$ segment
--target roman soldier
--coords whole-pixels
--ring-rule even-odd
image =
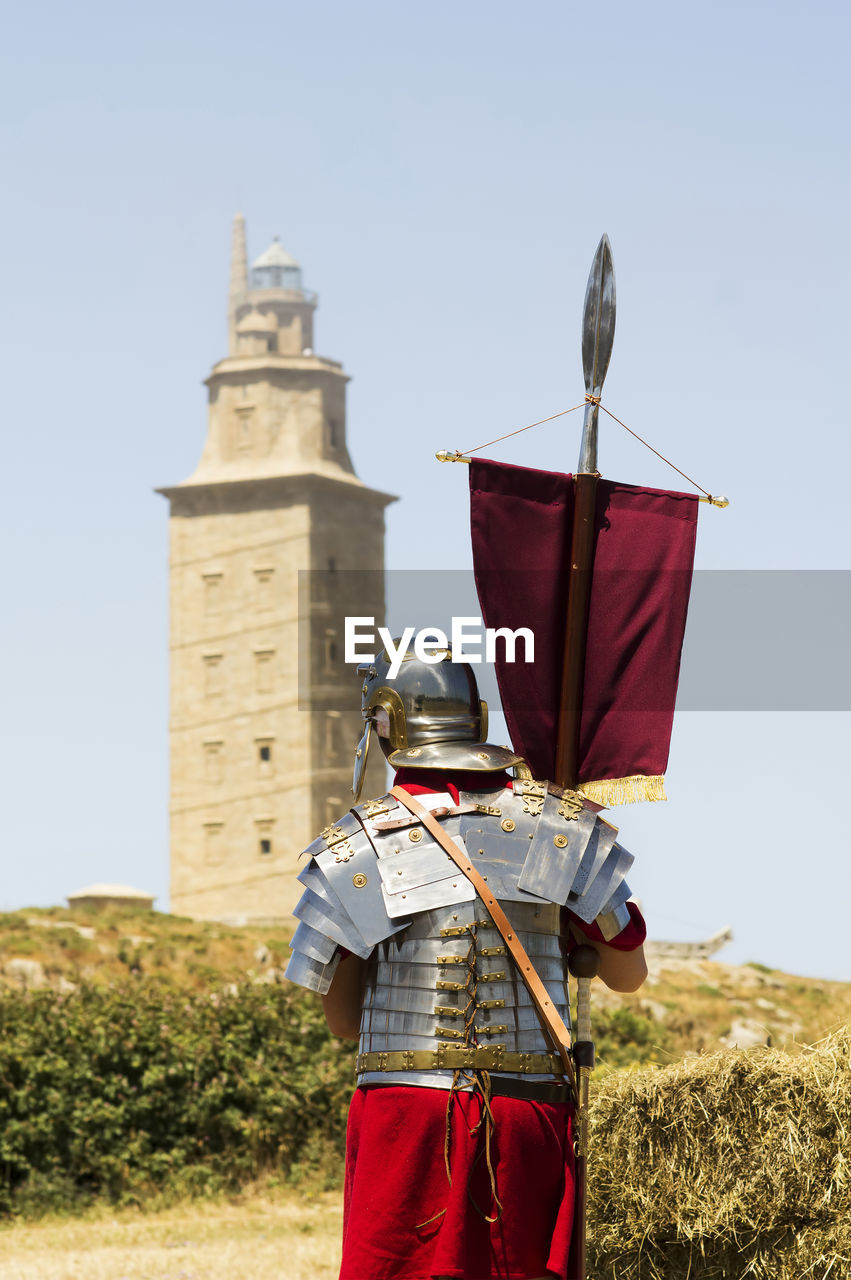
[[[617,833],[580,794],[535,779],[520,755],[487,742],[487,706],[479,697],[473,669],[442,649],[425,661],[407,653],[394,680],[387,652],[360,668],[365,733],[357,752],[354,789],[357,802],[372,735],[397,773],[390,792],[351,809],[309,846],[288,978],[320,994],[332,1033],[358,1040],[357,1085],[348,1117],[342,1280],[536,1279],[567,1276],[574,1208],[574,1087],[564,1041],[569,1023],[567,960],[580,945],[595,948],[601,981],[616,991],[634,991],[645,978],[644,923],[624,877],[634,859],[617,841]]]

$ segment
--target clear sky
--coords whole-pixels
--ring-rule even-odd
[[[601,232],[611,237],[618,285],[618,325],[605,403],[708,489],[731,496],[727,511],[700,510],[699,569],[849,570],[847,352],[849,337],[848,7],[839,3],[483,3],[206,3],[57,5],[56,1],[7,14],[0,84],[3,412],[2,803],[0,807],[0,907],[49,903],[94,880],[131,882],[167,898],[167,504],[152,491],[193,471],[206,432],[205,374],[224,353],[230,219],[245,212],[252,257],[277,233],[320,295],[316,349],[343,361],[350,375],[349,446],[361,478],[402,498],[388,513],[388,567],[401,571],[468,564],[466,470],[431,461],[438,447],[467,448],[581,399],[579,327],[587,271]],[[657,937],[702,937],[731,922],[737,938],[721,957],[848,979],[848,700],[843,711],[788,710],[782,697],[773,711],[687,711],[678,716],[668,777],[669,803],[616,810],[622,841],[638,855],[633,881]],[[579,414],[490,451],[503,460],[569,471],[577,461]],[[610,478],[679,489],[681,480],[605,419],[600,466]],[[827,662],[805,626],[788,682],[799,688]],[[783,621],[769,614],[739,637],[750,655],[772,654]],[[830,589],[848,599],[848,577],[837,574]],[[792,590],[789,617],[808,613]]]

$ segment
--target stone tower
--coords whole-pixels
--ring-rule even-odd
[[[171,910],[200,919],[279,920],[288,916],[299,895],[297,855],[327,823],[350,806],[353,751],[361,732],[358,682],[343,662],[343,619],[346,614],[384,617],[384,508],[393,498],[368,487],[355,475],[346,445],[346,376],[339,362],[314,354],[313,321],[318,297],[303,287],[300,268],[276,240],[248,269],[243,217],[234,222],[228,317],[229,349],[205,382],[209,389],[209,432],[197,470],[179,485],[160,490],[170,501],[171,801]],[[384,790],[383,759],[371,760],[364,796]]]

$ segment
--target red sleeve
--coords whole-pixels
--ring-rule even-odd
[[[643,944],[646,938],[646,924],[639,907],[633,902],[627,902],[627,906],[630,916],[630,921],[618,935],[608,941],[604,938],[596,921],[588,925],[567,908],[563,908],[563,934],[566,939],[566,949],[569,954],[578,944],[569,933],[568,925],[582,932],[589,941],[602,943],[621,951],[633,951]]]

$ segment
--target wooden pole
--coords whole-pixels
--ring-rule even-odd
[[[590,1010],[590,981],[596,975],[599,965],[599,954],[592,945],[580,945],[574,949],[569,958],[569,969],[577,979],[577,1038],[572,1049],[577,1075],[578,1094],[573,1133],[575,1160],[575,1191],[573,1232],[568,1263],[567,1280],[585,1280],[587,1259],[586,1218],[589,1086],[590,1074],[594,1066],[594,1047],[591,1035]]]
[[[582,687],[584,674],[594,543],[596,489],[598,477],[596,471],[574,475],[574,516],[570,536],[567,610],[556,752],[555,781],[561,787],[575,789],[578,779],[579,745],[582,704]]]

